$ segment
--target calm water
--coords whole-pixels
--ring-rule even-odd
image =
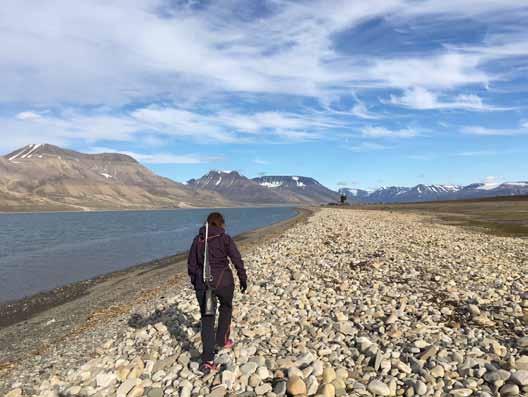
[[[10,214],[0,214],[0,302],[19,298],[67,284],[181,252],[187,250],[199,227],[211,209],[181,209],[170,211],[145,211],[123,212]],[[232,208],[221,210],[226,220],[227,230],[232,236],[286,219],[295,215],[296,211],[291,208]]]

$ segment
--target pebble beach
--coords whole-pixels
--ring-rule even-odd
[[[423,215],[390,212],[324,208],[269,239],[243,250],[250,286],[246,295],[236,292],[232,336],[236,344],[232,350],[219,352],[216,358],[220,372],[203,377],[198,373],[200,345],[199,309],[193,292],[184,272],[165,287],[157,289],[130,304],[109,307],[104,319],[53,346],[13,369],[2,372],[0,387],[7,397],[35,396],[156,397],[239,396],[243,397],[322,396],[450,396],[455,397],[528,396],[528,239],[493,236],[459,227],[429,223]]]

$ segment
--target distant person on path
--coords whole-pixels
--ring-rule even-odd
[[[206,315],[206,285],[204,281],[204,266],[205,240],[206,230],[205,226],[201,227],[198,234],[194,239],[188,257],[188,272],[200,306],[201,316],[201,337],[203,346],[202,361],[199,369],[204,375],[217,370],[214,360],[215,351],[226,348],[233,348],[234,342],[229,338],[232,315],[232,304],[234,292],[234,278],[229,263],[228,257],[234,265],[240,282],[241,293],[245,293],[247,286],[247,277],[243,261],[234,240],[224,231],[225,223],[222,213],[214,212],[207,217],[208,231],[207,243],[208,247],[207,252],[212,278],[209,284],[212,288],[214,299],[214,315]],[[215,334],[216,303],[217,299],[219,303],[219,312],[218,325]]]

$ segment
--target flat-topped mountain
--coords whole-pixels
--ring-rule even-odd
[[[284,195],[292,200],[304,203],[318,204],[338,201],[339,197],[338,193],[327,188],[311,177],[297,176],[261,176],[263,177],[253,178],[253,181],[257,182],[258,184],[276,192]]]
[[[338,193],[326,188],[313,178],[298,176],[267,176],[250,179],[234,171],[212,171],[198,179],[192,179],[187,182],[189,186],[219,193],[231,201],[258,204],[300,204],[317,205],[330,202],[336,202],[339,197]]]
[[[87,154],[71,150],[48,144],[31,144],[6,155],[4,157],[11,161],[19,163],[23,161],[27,161],[33,159],[47,159],[54,158],[75,160],[79,159],[118,162],[122,162],[139,163],[134,158],[128,155],[119,153],[111,153]]]
[[[228,201],[215,193],[188,188],[184,185],[155,174],[128,155],[112,153],[87,154],[65,149],[49,144],[31,144],[0,158],[0,210],[51,210],[169,208],[196,206],[229,205]]]
[[[220,171],[214,170],[198,179],[192,179],[187,181],[187,185],[191,187],[218,193],[230,200],[234,202],[242,203],[263,204],[284,204],[289,201],[286,197],[258,184],[258,183],[242,175],[235,171]]]

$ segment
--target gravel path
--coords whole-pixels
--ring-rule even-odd
[[[323,209],[304,222],[259,245],[244,251],[251,285],[247,295],[236,295],[233,333],[237,344],[233,351],[222,352],[216,357],[222,368],[220,373],[203,378],[197,374],[199,342],[199,315],[194,296],[184,279],[175,279],[173,287],[147,295],[125,307],[109,308],[112,320],[84,332],[77,338],[36,359],[31,367],[20,368],[8,381],[11,397],[25,394],[46,397],[56,397],[60,395],[135,397],[240,395],[244,397],[296,395],[343,396],[507,396],[528,395],[528,240],[494,237],[451,226],[425,224],[418,215],[371,211]]]

